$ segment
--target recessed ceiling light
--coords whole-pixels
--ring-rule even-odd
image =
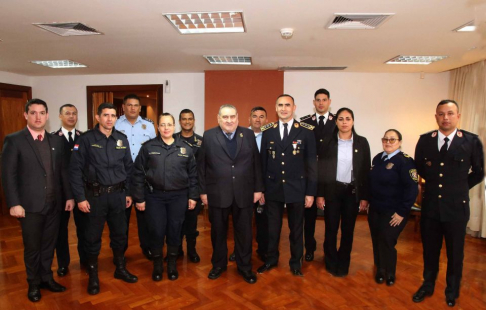
[[[45,66],[51,68],[59,69],[66,68],[83,68],[87,67],[86,65],[69,60],[50,60],[46,61],[31,61],[31,63],[40,65]]]
[[[359,29],[368,30],[377,28],[386,21],[394,15],[394,13],[335,13],[329,24],[327,28],[330,29],[352,29],[354,30]]]
[[[41,28],[60,36],[76,36],[97,35],[101,35],[102,33],[93,28],[81,23],[77,22],[71,22],[67,23],[34,23],[33,25]]]
[[[399,64],[420,65],[427,65],[437,61],[443,60],[449,56],[407,56],[399,55],[387,61],[386,64]]]
[[[220,33],[240,33],[245,32],[245,28],[243,20],[243,12],[233,12],[227,11],[225,12],[200,12],[178,13],[171,13],[163,14],[172,25],[182,34]]]
[[[204,55],[206,56],[202,56],[207,59],[207,60],[210,64],[229,65],[250,65],[252,64],[250,56],[212,56]]]
[[[476,30],[476,26],[474,24],[474,20],[473,20],[455,29],[453,29],[453,31],[460,32],[472,32]]]

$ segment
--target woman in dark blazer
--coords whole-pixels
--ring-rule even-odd
[[[336,114],[336,127],[331,138],[327,144],[322,144],[318,152],[318,181],[317,206],[324,211],[325,221],[325,236],[324,249],[326,270],[334,276],[343,277],[347,275],[349,269],[355,223],[359,211],[367,210],[369,197],[368,180],[368,175],[370,167],[370,149],[367,139],[356,134],[354,127],[354,112],[348,108],[340,108]],[[340,248],[337,250],[337,234],[341,221],[341,239]]]
[[[383,151],[374,157],[370,174],[370,203],[368,220],[372,238],[374,259],[374,264],[376,268],[375,281],[379,284],[383,283],[386,276],[386,283],[389,287],[395,283],[395,275],[397,260],[397,252],[395,248],[399,235],[405,226],[411,209],[418,195],[417,174],[413,159],[400,150],[402,138],[401,133],[394,129],[388,129],[382,139]]]

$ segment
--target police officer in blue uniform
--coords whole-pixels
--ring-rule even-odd
[[[413,296],[413,302],[422,302],[424,298],[433,294],[436,280],[439,269],[439,260],[443,239],[445,239],[447,258],[447,273],[446,278],[447,286],[445,291],[446,305],[453,307],[459,295],[463,264],[466,227],[470,217],[469,200],[469,190],[484,179],[484,156],[482,144],[477,135],[457,128],[460,115],[458,105],[454,100],[443,100],[437,105],[435,118],[440,129],[421,135],[415,150],[415,160],[419,175],[426,181],[422,202],[421,230],[424,262],[423,284]]]
[[[141,108],[140,100],[138,96],[134,94],[129,94],[124,97],[123,106],[124,115],[120,116],[115,125],[116,130],[120,131],[126,135],[129,142],[132,159],[134,163],[142,144],[147,141],[156,137],[154,125],[152,120],[140,116]],[[148,258],[151,259],[151,254],[149,250],[149,237],[144,218],[144,213],[136,209],[137,223],[140,246],[144,255]],[[126,209],[127,233],[128,235],[130,218],[132,211],[132,205]]]
[[[389,287],[394,284],[397,260],[397,252],[395,248],[399,235],[406,225],[409,214],[418,194],[418,178],[414,162],[412,158],[400,150],[402,134],[393,128],[386,131],[382,141],[384,151],[374,157],[370,174],[370,202],[368,219],[373,245],[374,264],[376,268],[375,280],[379,285],[385,281]]]
[[[116,107],[110,103],[102,103],[98,108],[96,118],[99,123],[94,128],[81,135],[78,143],[74,146],[70,164],[70,181],[73,188],[73,193],[79,209],[88,215],[88,220],[86,226],[85,237],[89,279],[87,292],[92,295],[98,294],[100,290],[98,275],[98,257],[101,247],[101,239],[104,226],[107,221],[110,231],[110,245],[112,249],[116,268],[114,277],[129,283],[133,283],[138,281],[137,277],[128,272],[125,261],[124,252],[127,245],[127,226],[125,214],[125,209],[132,205],[132,200],[129,187],[133,164],[126,135],[114,129],[116,118]]]
[[[313,133],[315,134],[316,146],[318,152],[321,146],[327,146],[327,139],[329,139],[336,125],[335,120],[335,116],[329,110],[331,103],[330,94],[328,90],[324,89],[318,89],[315,93],[313,102],[316,113],[307,115],[300,119],[301,123],[306,123],[314,127]],[[306,251],[305,256],[305,261],[312,261],[314,258],[314,253],[316,249],[315,229],[318,209],[315,201],[311,208],[306,208],[304,216],[304,229],[305,247]]]

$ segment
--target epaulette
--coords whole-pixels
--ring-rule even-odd
[[[312,114],[311,114],[304,116],[300,118],[300,122],[301,121],[308,119],[312,117]]]
[[[437,134],[437,130],[432,130],[423,134],[421,134],[421,136],[425,136],[430,134],[434,134],[434,131],[436,135]]]
[[[478,135],[474,133],[461,129],[458,129],[456,135],[460,136],[459,135],[459,133],[462,132],[463,134],[470,135],[474,137],[478,137]]]
[[[314,130],[315,126],[308,124],[304,122],[302,122],[300,123],[301,127],[305,128],[309,130]]]
[[[273,126],[277,123],[271,122],[273,123],[269,123],[261,127],[261,130],[262,132],[273,127],[275,127]]]
[[[191,148],[193,145],[184,139],[181,139],[182,142],[190,146]]]
[[[145,117],[144,117],[142,117],[142,119],[153,124],[155,123],[150,119]]]

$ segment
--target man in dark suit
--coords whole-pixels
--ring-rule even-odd
[[[445,292],[447,305],[452,307],[459,296],[464,254],[464,244],[467,224],[470,216],[469,201],[469,190],[484,179],[484,155],[482,145],[477,135],[456,128],[461,115],[456,102],[452,100],[443,100],[437,105],[435,118],[440,129],[421,135],[416,147],[415,158],[418,173],[426,181],[422,203],[421,230],[423,246],[424,270],[423,274],[424,280],[422,285],[413,296],[413,302],[422,302],[425,297],[433,294],[437,275],[439,270],[439,260],[443,239],[445,238],[448,262],[446,279],[447,285]]]
[[[292,274],[296,276],[303,276],[301,269],[303,252],[303,225],[304,209],[312,207],[317,188],[317,171],[315,138],[312,131],[314,127],[305,123],[300,123],[293,119],[293,115],[296,108],[293,97],[289,95],[282,95],[277,98],[276,109],[279,118],[278,122],[268,124],[262,127],[263,135],[261,145],[261,153],[263,172],[265,183],[265,193],[260,201],[265,204],[265,212],[267,212],[268,230],[268,249],[265,264],[258,268],[258,273],[262,273],[277,266],[279,257],[279,244],[284,208],[286,204],[288,215],[288,223],[290,230],[290,241],[291,257],[289,263]]]
[[[313,102],[316,113],[301,117],[300,121],[313,126],[317,149],[318,151],[321,145],[327,145],[327,141],[336,126],[334,118],[336,116],[329,112],[329,108],[331,104],[330,94],[328,90],[324,89],[318,89],[315,93]],[[315,200],[311,208],[306,208],[304,216],[304,231],[305,247],[306,251],[305,258],[306,261],[312,261],[314,258],[314,253],[316,250],[316,246],[315,231],[317,215],[317,208]]]
[[[32,302],[38,302],[41,298],[40,288],[45,288],[53,292],[64,292],[66,288],[53,280],[51,268],[59,227],[61,210],[73,210],[74,204],[68,179],[67,164],[64,154],[64,145],[61,138],[50,134],[45,131],[45,125],[48,119],[48,109],[46,103],[39,99],[32,99],[26,103],[24,115],[27,121],[27,128],[6,136],[4,142],[2,158],[2,179],[7,205],[10,209],[11,216],[18,218],[21,224],[24,247],[24,258],[29,286],[28,297]],[[62,206],[63,198],[62,191],[66,200],[65,206]]]
[[[71,104],[65,104],[59,108],[59,118],[62,125],[60,129],[51,134],[64,138],[65,156],[68,163],[70,159],[73,148],[81,133],[80,131],[75,128],[78,118],[77,113],[77,108]],[[68,227],[71,211],[69,210],[64,210],[61,214],[60,224],[56,247],[56,251],[58,266],[57,274],[62,277],[66,275],[69,270],[70,258],[68,236]],[[78,251],[81,265],[86,265],[86,255],[84,252],[84,221],[85,216],[78,208],[74,208],[73,210],[76,226],[76,230],[78,241]],[[66,199],[64,196],[63,198],[64,202]]]
[[[236,108],[231,105],[224,105],[219,108],[218,119],[219,126],[206,131],[204,135],[204,139],[198,155],[198,174],[200,194],[202,202],[209,207],[209,216],[211,224],[211,237],[213,249],[212,262],[213,267],[208,275],[209,279],[218,279],[227,268],[228,249],[227,244],[228,217],[232,212],[234,232],[236,260],[238,271],[248,283],[252,284],[256,282],[256,275],[251,271],[252,239],[252,218],[253,204],[260,199],[263,188],[262,172],[260,158],[254,134],[250,129],[238,126],[238,116]]]

